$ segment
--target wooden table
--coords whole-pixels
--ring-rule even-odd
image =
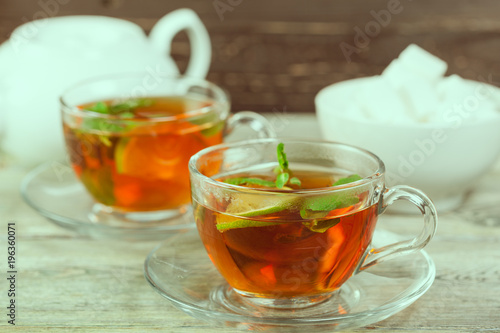
[[[8,325],[5,313],[9,301],[5,279],[0,285],[1,331],[50,332],[238,332],[233,328],[217,328],[184,314],[155,292],[146,282],[143,276],[143,263],[146,256],[157,243],[153,241],[131,242],[116,240],[95,240],[74,234],[54,225],[36,213],[23,202],[19,193],[19,183],[27,171],[13,165],[0,168],[1,267],[3,272],[7,271],[7,247],[6,238],[8,223],[15,223],[17,248],[16,259],[17,278],[16,283],[16,326]],[[367,331],[400,333],[417,332],[500,332],[500,164],[493,171],[484,177],[461,210],[441,215],[437,234],[427,249],[437,265],[436,280],[428,292],[408,308],[385,320],[353,331],[358,333]],[[267,115],[275,118],[275,125],[282,125],[280,134],[297,133],[297,129],[302,129],[301,136],[314,138],[320,136],[314,115],[293,114],[289,115]],[[419,225],[420,217],[384,214],[379,222],[382,227],[404,234],[410,232],[412,226]]]

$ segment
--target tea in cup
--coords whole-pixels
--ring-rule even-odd
[[[272,129],[263,117],[251,112],[241,112],[231,117],[228,96],[221,88],[202,79],[183,77],[150,77],[146,74],[124,74],[85,81],[67,90],[61,98],[64,134],[71,164],[78,178],[97,203],[93,210],[97,220],[100,215],[112,214],[122,219],[137,221],[155,221],[175,218],[185,213],[190,205],[190,193],[188,163],[190,157],[200,150],[222,142],[225,134],[240,124],[249,123],[260,126],[260,136],[272,136]]]
[[[376,156],[365,150],[340,143],[273,139],[263,139],[237,143],[219,145],[204,149],[193,156],[189,163],[194,214],[200,237],[212,262],[236,294],[251,304],[268,308],[303,308],[318,304],[332,297],[351,276],[369,267],[395,256],[420,250],[430,241],[436,231],[437,215],[431,200],[419,190],[406,186],[386,188],[384,163]],[[374,249],[370,247],[378,216],[396,200],[407,200],[419,208],[423,215],[424,227],[419,235],[412,239]]]

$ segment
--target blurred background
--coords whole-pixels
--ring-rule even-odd
[[[283,111],[290,112],[314,112],[314,96],[322,88],[332,83],[356,77],[378,74],[410,43],[415,43],[446,61],[449,65],[448,74],[455,73],[470,79],[492,75],[495,83],[500,81],[500,19],[500,1],[494,0],[400,0],[343,1],[323,0],[87,0],[0,0],[0,42],[6,41],[15,27],[37,18],[78,14],[101,15],[123,18],[135,22],[148,32],[161,16],[177,8],[187,7],[196,11],[206,26],[212,39],[213,57],[208,79],[226,88],[232,97],[234,111],[249,109],[261,112]],[[186,67],[190,51],[186,35],[181,33],[175,39],[171,53],[181,69]],[[57,10],[49,13],[50,3],[58,3]]]

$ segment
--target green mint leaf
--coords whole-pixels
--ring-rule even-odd
[[[206,137],[210,137],[219,133],[224,127],[225,123],[220,118],[218,113],[214,110],[210,110],[210,111],[200,116],[193,117],[192,119],[189,119],[189,122],[196,125],[205,126],[209,126],[201,131],[201,134]]]
[[[106,103],[102,102],[97,102],[97,103],[91,106],[92,107],[85,108],[88,110],[99,113],[107,114],[109,113],[109,109]]]
[[[85,109],[98,113],[116,115],[122,118],[134,118],[133,110],[139,107],[143,107],[153,105],[154,101],[150,99],[130,99],[117,104],[109,105],[101,101]],[[84,118],[84,119],[79,130],[83,132],[117,133],[129,130],[136,126],[134,122],[124,122],[116,123],[111,120],[102,118],[88,118]],[[99,140],[109,148],[112,144],[112,143],[107,135],[99,135]]]
[[[86,110],[104,114],[110,114],[115,115],[117,114],[122,115],[123,113],[127,113],[126,117],[130,117],[131,112],[133,118],[133,112],[135,108],[142,107],[146,107],[151,105],[155,102],[151,99],[130,99],[116,104],[109,105],[102,101],[100,101],[91,106],[86,108]]]
[[[319,197],[306,199],[300,211],[300,214],[303,219],[320,219],[326,217],[330,211],[351,206],[359,202],[359,198],[355,195],[341,194],[332,194]],[[333,186],[343,185],[363,179],[358,175],[351,175],[351,176],[339,179]]]
[[[332,194],[330,195],[325,195],[320,197],[312,198],[307,198],[304,202],[300,211],[300,214],[303,219],[313,219],[322,218],[328,215],[329,212],[333,210],[348,207],[358,203],[359,201],[359,197],[352,195]]]
[[[110,139],[110,135],[114,133],[119,133],[127,131],[135,127],[135,123],[131,122],[122,122],[118,124],[111,122],[107,119],[97,118],[85,118],[83,121],[81,127],[77,129],[79,132],[88,133],[92,133],[97,134],[100,141],[107,147],[111,147],[112,143]]]
[[[302,223],[305,226],[310,230],[314,232],[323,233],[327,231],[330,228],[336,225],[340,222],[340,218],[333,218],[335,219],[319,220],[306,221]]]
[[[240,219],[234,221],[223,223],[217,223],[216,226],[217,230],[221,232],[227,231],[233,229],[245,228],[252,227],[265,227],[272,226],[280,224],[281,223],[266,221],[252,220],[248,220]]]
[[[279,143],[277,147],[277,157],[281,172],[287,172],[288,170],[288,163],[286,155],[284,151],[284,145],[283,143]]]
[[[109,110],[109,114],[115,115],[116,114],[120,114],[123,112],[129,112],[134,109],[135,109],[135,107],[131,107],[131,105],[126,103],[122,103],[118,104],[110,106]]]
[[[306,205],[302,206],[311,211],[330,211],[335,209],[344,208],[352,205],[360,201],[357,196],[350,195],[334,194],[324,195],[319,197],[311,198],[307,198],[305,201]]]
[[[363,178],[356,174],[354,174],[347,177],[343,178],[342,178],[336,181],[333,185],[333,186],[337,186],[347,184],[353,182],[358,181],[362,179]]]
[[[300,187],[301,185],[301,181],[296,177],[292,177],[289,181],[290,184],[296,185]]]
[[[116,200],[114,196],[113,174],[109,167],[104,167],[98,171],[91,169],[84,169],[80,175],[80,179],[87,189],[96,200],[104,204],[109,206],[114,204]]]
[[[121,132],[131,128],[130,124],[119,124],[112,122],[108,119],[98,118],[85,118],[81,126],[80,130],[86,132],[94,131],[105,132]]]
[[[277,159],[279,165],[275,167],[273,171],[276,175],[276,186],[279,188],[284,188],[290,180],[290,184],[301,186],[300,180],[296,177],[290,178],[289,162],[288,162],[286,154],[284,151],[284,143],[279,143],[277,147]]]
[[[289,174],[286,172],[279,174],[276,179],[276,187],[278,188],[282,188],[285,186],[289,179]]]
[[[137,108],[150,106],[155,102],[151,99],[143,98],[141,99],[131,99],[109,106],[109,113],[112,114],[120,114],[120,115],[124,112],[131,112]]]
[[[221,121],[208,128],[204,129],[200,132],[203,136],[208,137],[214,136],[215,135],[222,131],[225,125],[223,121]]]
[[[104,135],[98,135],[99,139],[105,146],[110,147],[112,146],[112,142],[110,141],[109,137],[108,137]]]
[[[223,182],[234,185],[258,185],[268,187],[275,187],[275,183],[271,181],[264,180],[259,178],[241,177],[239,178],[233,178],[225,179]]]
[[[130,111],[126,111],[124,112],[123,112],[119,114],[120,118],[134,118],[135,116],[136,115],[132,112]]]
[[[152,105],[154,101],[150,99],[131,99],[120,103],[108,106],[105,102],[98,102],[85,109],[95,112],[120,116],[122,118],[132,118],[135,116],[133,110],[138,107],[143,107]],[[105,132],[110,132],[114,133],[129,130],[136,125],[132,122],[124,122],[116,123],[109,119],[99,118],[93,118],[89,117],[84,119],[82,124],[80,130],[86,132],[92,131]],[[102,141],[107,145],[110,143],[103,139]]]

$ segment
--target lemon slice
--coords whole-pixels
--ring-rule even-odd
[[[186,174],[187,166],[190,157],[207,146],[199,139],[197,134],[188,134],[180,135],[173,133],[174,134],[148,135],[141,135],[126,137],[121,137],[116,146],[114,155],[116,166],[116,171],[120,174],[142,178],[159,179],[172,179],[178,177],[182,177]]]
[[[242,217],[246,218],[269,215],[293,208],[294,204],[294,200],[279,198],[264,198],[261,196],[245,194],[239,194],[234,196],[231,202],[227,207],[225,214],[218,215],[216,227],[221,232],[232,229],[241,228],[271,226],[281,224],[281,222],[274,222],[271,220],[267,221],[263,219],[240,219],[237,217]]]
[[[121,137],[117,143],[115,150],[115,155],[116,169],[119,174],[120,174],[124,173],[125,169],[124,162],[124,155],[126,154],[126,150],[127,144],[130,139],[129,137]]]
[[[239,220],[234,220],[230,222],[221,223],[217,223],[216,227],[218,231],[223,232],[228,230],[235,229],[254,227],[264,227],[276,225],[280,224],[281,223],[264,221],[251,220],[247,220],[237,219]]]
[[[235,215],[245,217],[251,217],[276,213],[282,211],[291,206],[291,201],[281,198],[273,198],[254,195],[239,194],[234,196],[231,202],[226,209],[227,214]]]

